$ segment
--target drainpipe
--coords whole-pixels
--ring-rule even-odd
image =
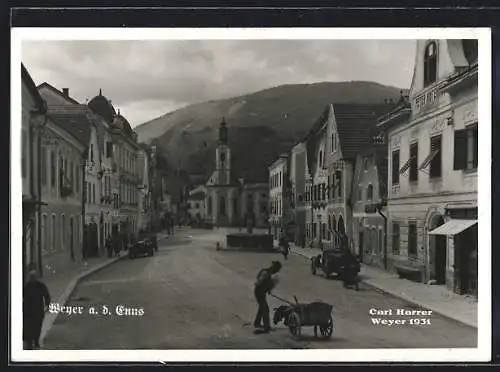
[[[387,233],[388,225],[387,216],[382,213],[381,210],[381,206],[377,207],[377,212],[384,220],[384,269],[387,270],[387,255],[388,237]]]

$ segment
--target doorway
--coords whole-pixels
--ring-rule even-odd
[[[447,255],[446,251],[447,247],[445,235],[434,235],[430,238],[433,239],[434,259],[434,279],[438,285],[442,285],[446,283],[446,265]],[[438,214],[433,220],[431,226],[431,231],[440,226],[444,224],[444,220],[442,216]]]
[[[477,225],[474,225],[457,236],[457,242],[459,254],[459,260],[458,264],[459,268],[459,294],[470,294],[477,296],[478,259],[477,242]]]

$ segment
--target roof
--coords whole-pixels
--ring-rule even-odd
[[[130,124],[126,118],[124,117],[118,112],[113,121],[113,125],[114,125],[121,129],[126,134],[129,136],[133,133],[133,131]]]
[[[42,97],[41,96],[36,86],[36,85],[30,75],[23,63],[21,63],[21,76],[22,80],[26,85],[34,100],[38,109],[45,113],[46,110],[46,104]]]
[[[386,103],[382,104],[333,104],[333,108],[343,159],[354,159],[357,155],[366,145],[370,143],[370,136],[374,127],[376,126],[378,118],[392,110],[394,107],[394,103]]]
[[[76,104],[80,104],[79,102],[72,98],[63,94],[63,92],[59,90],[50,84],[46,82],[44,82],[41,84],[36,88],[40,89],[45,87],[51,90],[55,93],[59,95],[66,100],[71,103]]]
[[[86,148],[88,147],[90,141],[91,127],[92,124],[85,114],[81,113],[53,113],[49,116],[53,123],[63,129],[72,135]]]
[[[108,123],[112,123],[116,115],[116,111],[111,103],[106,97],[102,95],[102,91],[100,88],[99,94],[90,100],[87,105],[95,112],[104,118]]]

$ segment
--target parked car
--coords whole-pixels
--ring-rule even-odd
[[[142,256],[145,255],[149,256],[153,256],[154,254],[155,249],[150,239],[140,239],[132,245],[129,249],[129,258],[132,259],[138,256]]]
[[[141,240],[146,240],[150,242],[152,244],[155,251],[158,251],[157,233],[145,232],[141,232],[138,239]]]

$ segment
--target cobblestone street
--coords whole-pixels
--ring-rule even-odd
[[[67,305],[84,307],[83,315],[59,315],[45,340],[44,349],[262,349],[285,348],[389,348],[476,347],[477,333],[475,329],[435,314],[424,318],[431,323],[426,325],[374,325],[372,318],[383,318],[370,315],[370,309],[391,310],[395,313],[397,309],[416,310],[415,306],[362,284],[359,292],[342,288],[342,283],[334,279],[328,280],[321,276],[312,276],[307,261],[301,256],[291,254],[279,275],[280,283],[273,293],[292,301],[295,294],[300,302],[324,301],[333,304],[334,330],[332,338],[324,342],[314,338],[312,328],[304,328],[301,341],[294,340],[285,326],[279,323],[269,335],[257,335],[253,333],[252,321],[256,310],[252,289],[257,272],[274,260],[283,258],[277,254],[222,250],[216,252],[213,231],[187,230],[179,232],[174,238],[161,241],[159,250],[155,256],[130,260],[124,259],[88,277],[77,286]],[[112,314],[92,316],[84,313],[93,305],[101,310],[104,304]],[[275,299],[268,298],[271,309],[281,303]],[[115,309],[121,305],[124,313],[136,315],[117,315]],[[386,317],[386,319],[410,319],[413,317]]]

